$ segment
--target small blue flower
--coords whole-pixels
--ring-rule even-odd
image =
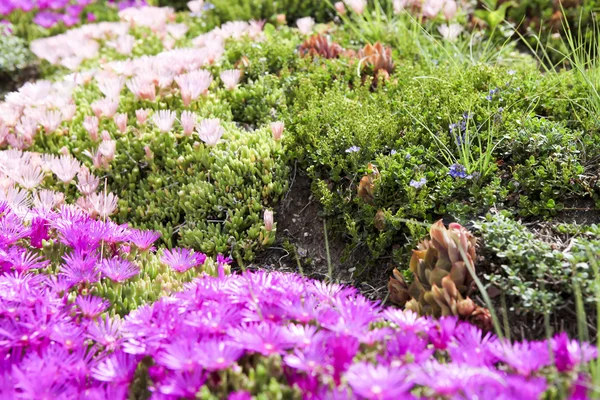
[[[390,151],[390,155],[394,155],[398,153],[397,152],[395,149],[393,149]]]
[[[511,76],[516,74],[516,71],[514,70],[510,70],[506,73]]]
[[[488,96],[486,96],[486,98],[488,101],[492,101],[494,95],[498,93],[499,91],[499,89],[497,88],[490,90]]]
[[[467,179],[471,179],[473,175],[468,175],[464,166],[458,163],[456,163],[450,166],[448,174],[454,178]]]
[[[426,178],[424,177],[419,180],[411,180],[409,184],[412,187],[418,189],[425,185],[427,182]]]
[[[206,11],[211,10],[215,8],[215,7],[216,6],[211,3],[205,3],[203,7],[203,10]]]
[[[356,146],[353,146],[345,150],[346,153],[355,153],[360,151],[360,147]]]

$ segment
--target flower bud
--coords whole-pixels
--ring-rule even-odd
[[[146,145],[145,147],[144,145],[145,156],[148,160],[152,160],[154,157],[154,153],[153,153],[148,145]]]
[[[278,121],[276,122],[271,123],[271,129],[273,136],[273,138],[277,141],[281,139],[284,128],[284,122]]]
[[[265,210],[264,213],[264,222],[266,231],[270,232],[273,228],[273,211],[269,210]]]
[[[113,117],[114,121],[117,126],[117,127],[121,133],[125,133],[127,129],[127,119],[128,117],[126,113],[118,113]]]
[[[137,123],[140,125],[145,125],[149,114],[149,110],[147,109],[139,109],[137,110],[136,111],[136,115]]]
[[[346,13],[346,9],[344,3],[341,1],[339,1],[335,3],[334,6],[337,12],[341,15],[345,15]]]
[[[285,24],[286,22],[286,15],[284,14],[278,14],[276,18],[277,23],[281,24]]]

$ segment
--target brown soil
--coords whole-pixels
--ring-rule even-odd
[[[24,83],[36,80],[39,75],[39,70],[37,64],[32,64],[25,68],[20,70],[16,73],[8,75],[9,74],[0,74],[0,100],[4,99],[5,95],[11,92],[18,90]]]
[[[318,200],[314,198],[311,192],[311,181],[300,168],[295,168],[289,190],[275,211],[275,215],[277,234],[277,240],[275,244],[258,255],[251,267],[290,272],[301,272],[306,276],[317,279],[327,279],[329,270],[327,256],[324,225],[324,220],[320,213],[320,206]],[[356,277],[356,267],[362,265],[368,256],[366,252],[355,249],[350,252],[348,244],[339,233],[332,232],[328,220],[328,242],[334,280],[340,283],[357,286],[362,293],[371,298],[380,298],[386,295],[386,287],[379,282],[375,288],[372,279],[363,281]]]

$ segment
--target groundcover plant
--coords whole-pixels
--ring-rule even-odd
[[[7,1],[0,3],[0,73],[23,84],[15,90],[1,82],[0,127],[0,398],[13,399],[594,399],[600,394],[600,372],[597,355],[600,307],[598,182],[600,150],[597,32],[592,4],[437,0],[266,1],[262,0],[159,2],[111,1]]]

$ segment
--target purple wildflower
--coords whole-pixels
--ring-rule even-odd
[[[456,163],[450,166],[448,174],[454,178],[467,179],[471,179],[473,175],[468,175],[464,166],[458,163]]]
[[[78,296],[75,303],[79,308],[80,311],[84,318],[93,319],[97,317],[105,311],[110,306],[109,302],[100,297],[92,296]]]
[[[597,350],[593,347],[585,343],[581,344],[578,341],[569,339],[566,333],[563,332],[557,335],[552,339],[551,344],[556,367],[559,372],[564,372],[573,370],[577,366],[583,363],[586,363],[597,357]]]
[[[47,29],[51,28],[57,24],[61,19],[61,15],[59,14],[47,11],[41,11],[34,17],[33,22],[38,25],[42,27]]]
[[[360,151],[360,147],[354,145],[344,151],[347,153],[356,153]]]
[[[346,374],[346,379],[356,394],[370,400],[390,400],[411,398],[409,392],[413,385],[405,371],[395,368],[391,368],[381,365],[377,366],[364,362],[352,365]]]
[[[99,269],[105,277],[110,279],[115,282],[123,282],[132,277],[140,273],[140,268],[136,265],[127,260],[115,257],[111,259],[104,259],[101,263]]]
[[[154,242],[160,238],[161,233],[156,231],[142,230],[133,229],[130,233],[129,239],[139,250],[146,251],[151,248]]]
[[[418,189],[424,186],[427,182],[426,178],[424,177],[423,177],[419,180],[411,180],[409,184],[412,187]]]
[[[103,382],[108,382],[120,384],[129,384],[132,380],[138,364],[138,359],[136,356],[118,351],[109,356],[96,367],[92,370],[92,376],[96,379]]]
[[[183,272],[203,264],[206,258],[205,254],[199,253],[192,253],[189,249],[181,248],[175,248],[171,250],[165,250],[161,259],[162,262],[178,272]]]
[[[280,354],[294,345],[289,341],[282,328],[277,325],[270,323],[247,324],[239,328],[228,330],[228,335],[236,342],[245,349],[252,352],[256,352],[266,356],[274,354]]]

